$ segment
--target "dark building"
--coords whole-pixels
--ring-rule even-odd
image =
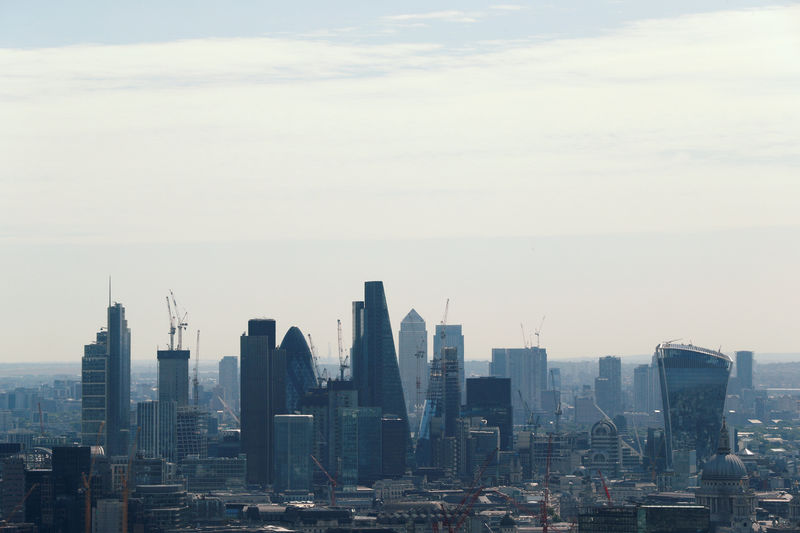
[[[380,280],[365,282],[365,295],[364,302],[353,302],[353,344],[352,351],[353,377],[358,393],[359,406],[381,408],[383,415],[395,415],[404,421],[406,437],[408,440],[409,432],[407,414],[397,358],[383,284]]]
[[[406,444],[405,425],[400,417],[392,416],[384,416],[381,421],[382,433],[382,476],[385,478],[397,478],[401,477],[405,474]]]
[[[80,447],[54,447],[52,455],[52,471],[54,506],[54,512],[56,531],[67,533],[82,533],[85,528],[85,516],[83,475],[88,476],[91,462],[90,448],[86,446]]]
[[[419,437],[417,441],[416,458],[418,466],[441,466],[436,459],[440,443],[444,439],[452,438],[456,436],[457,419],[461,416],[460,409],[460,384],[458,372],[458,351],[453,347],[445,347],[440,355],[432,360],[429,381],[428,393],[421,420]],[[445,456],[439,453],[440,458]]]
[[[668,468],[673,468],[676,451],[692,453],[696,452],[696,462],[699,466],[709,458],[714,451],[722,423],[723,411],[729,374],[732,362],[726,354],[689,345],[662,343],[657,346],[655,356],[658,367],[661,389],[666,437]]]
[[[599,376],[596,382],[595,392],[597,405],[611,418],[622,412],[621,358],[612,356],[607,356],[599,358]]]
[[[578,518],[578,533],[706,533],[710,532],[709,512],[707,508],[697,505],[625,505],[596,507],[580,514]]]
[[[498,427],[500,431],[500,450],[510,450],[513,446],[513,410],[511,400],[511,378],[483,377],[467,379],[467,402],[462,417],[480,417],[486,420],[489,426]]]
[[[287,374],[286,379],[286,396],[287,412],[292,413],[299,408],[299,400],[310,390],[317,386],[313,366],[312,355],[304,336],[298,327],[293,326],[286,333],[279,347],[286,353]]]
[[[753,389],[753,351],[736,351],[736,377],[740,389]]]
[[[274,457],[272,437],[274,415],[286,413],[286,359],[284,351],[276,349],[275,321],[268,319],[253,319],[248,322],[248,333],[242,335],[240,341],[241,387],[241,450],[247,457],[247,483],[264,485],[272,483],[272,468]]]
[[[636,412],[648,412],[652,410],[649,404],[649,388],[651,371],[650,370],[650,365],[642,364],[634,368],[633,387],[633,410]]]
[[[158,370],[158,398],[159,402],[175,402],[180,407],[188,406],[189,390],[189,381],[188,364],[190,356],[189,350],[177,349],[179,350],[157,350]]]
[[[115,303],[108,308],[108,357],[109,361],[108,386],[108,420],[106,426],[108,455],[127,455],[130,438],[130,351],[131,333],[125,317],[125,308],[119,303]]]

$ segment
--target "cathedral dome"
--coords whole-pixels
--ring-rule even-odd
[[[711,457],[705,464],[703,468],[701,480],[706,481],[738,481],[747,477],[747,469],[743,462],[737,455],[732,453],[729,442],[729,435],[724,419],[723,422],[717,454]]]

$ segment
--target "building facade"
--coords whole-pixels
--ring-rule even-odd
[[[659,372],[666,436],[668,468],[673,468],[677,451],[681,454],[696,452],[696,462],[700,465],[708,459],[713,452],[721,424],[728,380],[732,361],[726,354],[690,345],[663,343],[657,346],[655,356]]]
[[[596,386],[596,401],[598,405],[609,417],[613,417],[623,412],[622,397],[621,358],[612,356],[606,356],[599,359],[599,375],[598,380],[606,380],[603,387]]]
[[[181,407],[188,405],[189,397],[189,376],[188,367],[190,355],[189,350],[157,350],[158,372],[158,400],[161,402],[174,402]]]
[[[276,414],[286,414],[286,358],[284,352],[276,348],[276,328],[275,321],[270,319],[253,319],[248,322],[248,331],[240,338],[240,354],[241,368],[240,379],[241,401],[241,449],[247,460],[247,483],[266,485],[273,482],[272,467],[274,463],[273,436],[273,419]]]
[[[239,364],[237,356],[225,356],[220,359],[218,366],[218,383],[222,390],[222,398],[229,408],[238,416],[239,410]]]
[[[317,386],[313,365],[312,354],[305,337],[298,327],[293,326],[286,333],[279,347],[286,353],[286,407],[288,413],[294,413],[298,408],[300,399],[310,390]]]
[[[312,452],[314,435],[313,430],[313,415],[276,415],[274,419],[274,446],[275,450],[274,459],[275,480],[274,485],[277,490],[284,491],[310,491],[312,479],[312,466],[310,457]]]
[[[408,419],[404,395],[394,343],[394,339],[389,317],[383,283],[379,281],[365,282],[365,295],[364,302],[353,302],[353,332],[352,363],[353,380],[358,392],[359,406],[380,408],[383,414],[399,416],[404,422],[408,436]]]
[[[546,348],[534,347],[528,348],[492,348],[491,375],[495,377],[511,378],[511,387],[512,403],[515,419],[514,424],[525,424],[529,416],[528,409],[536,411],[542,409],[542,394],[547,389],[548,377]]]
[[[424,320],[413,308],[402,320],[398,336],[398,353],[400,374],[407,408],[410,415],[422,407],[427,389],[428,373],[428,345],[426,324]]]

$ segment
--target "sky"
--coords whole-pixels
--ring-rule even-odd
[[[168,341],[165,296],[171,288],[188,314],[190,340],[201,329],[201,358],[238,354],[238,337],[254,315],[274,317],[281,331],[295,324],[313,336],[322,360],[337,349],[336,320],[341,319],[349,346],[350,302],[362,298],[364,280],[384,280],[394,331],[413,306],[434,330],[450,298],[448,322],[464,324],[466,358],[489,359],[491,347],[519,346],[546,317],[540,338],[552,359],[651,353],[658,342],[675,339],[725,351],[800,352],[797,336],[800,259],[800,145],[800,3],[756,1],[363,2],[173,1],[62,3],[0,0],[0,260],[4,289],[0,295],[0,361],[76,361],[105,319],[108,276],[113,277],[113,297],[127,307],[135,359],[148,360]]]

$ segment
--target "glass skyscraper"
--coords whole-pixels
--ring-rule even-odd
[[[299,400],[310,390],[316,387],[316,381],[313,368],[312,355],[303,333],[298,327],[293,326],[286,333],[279,347],[286,353],[287,374],[286,379],[286,396],[287,412],[292,413],[299,408]]]
[[[282,491],[310,491],[312,479],[312,466],[310,457],[312,450],[314,434],[313,429],[313,415],[276,415],[274,419],[274,469],[275,473],[274,484],[276,489]]]
[[[286,360],[285,353],[276,347],[275,335],[276,329],[275,321],[268,319],[253,319],[248,321],[248,332],[240,337],[241,449],[247,457],[247,466],[246,479],[247,483],[264,485],[272,483],[273,465],[273,419],[276,414],[284,414],[286,410]]]
[[[661,389],[666,436],[666,458],[671,469],[675,451],[696,451],[697,463],[702,465],[714,452],[722,423],[723,411],[732,359],[722,353],[689,345],[662,343],[657,346],[654,358],[658,368]]]
[[[416,408],[423,404],[427,388],[428,362],[428,349],[426,324],[424,320],[413,308],[402,320],[398,336],[398,350],[399,364],[406,405],[410,413],[414,413]]]
[[[464,337],[461,324],[452,324],[448,325],[436,324],[433,342],[433,351],[432,358],[435,360],[441,358],[444,347],[452,347],[456,349],[458,364],[458,377],[461,394],[460,400],[461,404],[466,402],[466,390],[464,358]]]
[[[99,436],[99,443],[104,446],[107,455],[126,455],[128,451],[130,422],[130,330],[127,325],[124,307],[118,303],[110,304],[107,311],[108,324],[107,328],[97,333],[95,342],[84,347],[84,355],[82,359],[82,410],[81,437],[84,445],[95,445],[98,441],[98,433],[102,425],[102,432]]]
[[[353,346],[352,350],[353,380],[358,391],[358,401],[360,406],[369,407],[380,407],[383,415],[394,415],[402,419],[406,428],[405,434],[409,435],[407,413],[396,353],[383,284],[381,281],[365,282],[365,301],[353,303]]]

